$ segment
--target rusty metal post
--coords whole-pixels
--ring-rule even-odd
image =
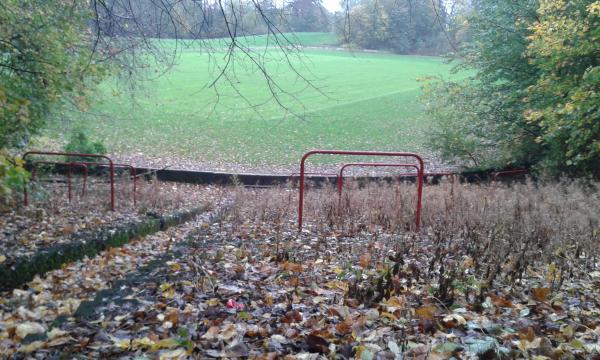
[[[303,155],[300,162],[300,188],[299,195],[298,218],[298,230],[302,231],[303,219],[304,184],[305,164],[308,157],[315,154],[345,155],[364,156],[377,156],[400,157],[410,157],[415,159],[418,163],[419,167],[418,171],[417,206],[415,218],[415,225],[416,231],[420,231],[420,225],[422,200],[424,165],[422,158],[418,154],[406,152],[387,152],[365,151],[354,151],[332,150],[312,150]]]

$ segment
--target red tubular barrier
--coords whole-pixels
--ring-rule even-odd
[[[136,169],[132,165],[126,164],[114,163],[113,166],[115,169],[118,168],[126,168],[130,169],[130,174],[132,178],[133,188],[133,199],[134,207],[136,204],[137,178]],[[107,166],[107,164],[98,163],[94,162],[75,162],[74,164],[90,165],[90,166],[94,165],[95,166]]]
[[[340,169],[338,176],[337,184],[339,197],[341,197],[343,188],[343,182],[344,170],[349,167],[411,167],[417,170],[416,176],[418,175],[419,167],[414,164],[404,164],[382,163],[349,163],[343,165]]]
[[[67,153],[59,152],[30,151],[29,151],[22,156],[24,162],[28,156],[33,155],[65,156],[77,157],[98,158],[102,158],[107,160],[109,164],[110,178],[111,207],[111,211],[115,211],[115,200],[114,177],[114,165],[112,160],[108,157],[104,155],[92,154]],[[27,207],[28,201],[27,187],[25,184],[24,191],[24,203]]]
[[[304,154],[300,163],[300,189],[299,196],[298,219],[298,230],[302,231],[303,219],[304,184],[305,166],[306,159],[312,155],[318,154],[341,155],[366,156],[406,157],[410,157],[416,159],[419,165],[418,169],[417,178],[418,185],[417,190],[417,206],[415,218],[415,225],[416,231],[420,231],[420,223],[422,200],[423,181],[424,171],[424,163],[422,159],[418,154],[406,152],[386,152],[364,151],[323,150],[313,150]]]
[[[37,168],[36,165],[38,164],[59,165],[63,165],[68,166],[67,186],[68,188],[68,199],[70,203],[72,199],[71,186],[71,167],[76,166],[82,167],[84,171],[84,179],[83,183],[81,196],[85,196],[87,181],[88,173],[88,169],[87,165],[70,162],[64,162],[42,161],[36,161],[32,165],[31,181],[35,178]]]
[[[516,169],[514,170],[502,171],[496,172],[492,174],[492,180],[493,182],[497,181],[497,178],[503,176],[514,175],[525,174],[529,174],[529,169]]]

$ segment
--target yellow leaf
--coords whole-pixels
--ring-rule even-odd
[[[330,281],[325,284],[325,287],[332,289],[339,289],[345,291],[349,290],[348,289],[348,284],[344,283],[346,282],[338,281]]]
[[[151,340],[151,339],[147,337],[142,337],[144,338],[134,339],[131,342],[131,347],[134,349],[148,349],[153,348],[151,347],[155,345],[155,342]]]
[[[15,164],[19,167],[23,167],[25,163],[24,162],[22,158],[20,157],[15,157],[14,160]]]
[[[120,339],[114,338],[113,341],[115,346],[119,348],[120,349],[125,350],[129,349],[131,345],[131,341],[128,339]]]
[[[165,298],[169,299],[173,298],[175,294],[175,290],[174,289],[170,283],[163,283],[165,284],[161,284],[160,288]]]
[[[385,317],[393,321],[396,321],[397,319],[397,318],[394,314],[387,312],[381,312],[380,316],[383,317]]]
[[[0,264],[4,262],[5,260],[6,262],[6,256],[2,255],[0,255]]]
[[[170,267],[171,271],[176,272],[182,269],[181,265],[179,263],[172,261],[167,262],[167,264]]]
[[[180,348],[175,350],[174,350],[163,353],[159,356],[159,360],[176,359],[181,359],[186,358],[187,354],[185,349]]]
[[[438,309],[434,306],[430,305],[428,306],[424,306],[419,308],[415,310],[416,316],[423,320],[429,320],[433,319]]]
[[[169,283],[164,283],[160,285],[160,290],[164,292],[165,291],[166,291],[171,288],[171,284]]]
[[[220,303],[219,299],[215,298],[211,298],[213,299],[209,299],[206,303],[208,306],[213,307],[218,306]]]
[[[163,339],[157,342],[152,347],[152,351],[155,351],[161,349],[170,349],[175,348],[180,345],[179,344],[177,340],[172,338],[167,338],[169,339]]]

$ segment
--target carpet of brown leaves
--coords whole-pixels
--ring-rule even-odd
[[[333,190],[314,190],[308,195],[307,226],[301,234],[296,231],[294,198],[287,189],[234,190],[220,208],[193,221],[55,271],[3,297],[0,303],[0,353],[7,357],[128,358],[249,358],[470,359],[483,358],[592,359],[600,357],[600,266],[597,253],[598,235],[597,191],[564,185],[549,194],[549,187],[526,185],[507,188],[430,186],[426,190],[425,229],[419,236],[402,230],[412,217],[408,207],[386,206],[385,201],[410,205],[410,184],[406,189],[366,187],[349,191],[344,210],[337,209]],[[506,256],[501,252],[512,247],[515,256]],[[563,232],[573,237],[560,242]],[[498,252],[499,260],[489,255]]]
[[[110,195],[107,184],[90,177],[85,196],[81,196],[81,181],[73,183],[73,199],[70,204],[67,199],[64,178],[58,178],[58,181],[50,183],[39,183],[31,196],[30,206],[25,207],[15,203],[12,208],[0,211],[0,262],[10,261],[22,256],[32,256],[37,251],[58,244],[69,242],[74,234],[93,231],[102,227],[114,226],[136,220],[150,213],[158,215],[181,209],[189,208],[219,199],[223,192],[221,188],[210,186],[169,183],[139,180],[137,192],[137,205],[133,206],[131,183],[129,179],[122,179],[116,183],[117,206],[114,212],[108,209]]]

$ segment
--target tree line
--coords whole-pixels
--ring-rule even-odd
[[[282,52],[281,59],[302,81],[311,83],[289,59],[302,51],[284,33],[290,31],[336,31],[341,43],[371,49],[384,49],[404,54],[438,54],[448,52],[457,63],[457,70],[467,70],[470,75],[458,81],[431,79],[425,85],[424,105],[436,123],[431,143],[447,160],[456,160],[467,166],[484,167],[529,166],[552,174],[591,175],[600,178],[600,0],[428,0],[342,0],[342,11],[330,15],[319,0],[293,0],[281,3],[270,0],[233,1],[229,0],[92,0],[85,2],[74,0],[3,0],[0,8],[0,198],[10,192],[12,187],[26,180],[27,174],[12,154],[26,146],[51,117],[65,117],[64,109],[84,110],[93,96],[95,85],[108,76],[122,77],[133,83],[144,70],[160,64],[165,71],[174,63],[178,49],[163,46],[154,39],[206,39],[224,37],[229,39],[226,63],[215,81],[226,78],[237,56],[248,57],[262,74],[277,103],[284,91],[267,72],[264,55],[245,48],[236,38],[244,35],[269,34]],[[201,42],[206,52],[212,51],[210,42]]]
[[[553,176],[567,175],[600,177],[600,0],[531,0],[523,1],[473,0],[465,19],[470,37],[451,58],[457,63],[456,71],[465,70],[471,75],[458,81],[431,79],[425,85],[423,101],[428,112],[436,124],[432,134],[432,148],[441,153],[448,160],[456,160],[464,165],[479,168],[530,167],[541,173]]]

